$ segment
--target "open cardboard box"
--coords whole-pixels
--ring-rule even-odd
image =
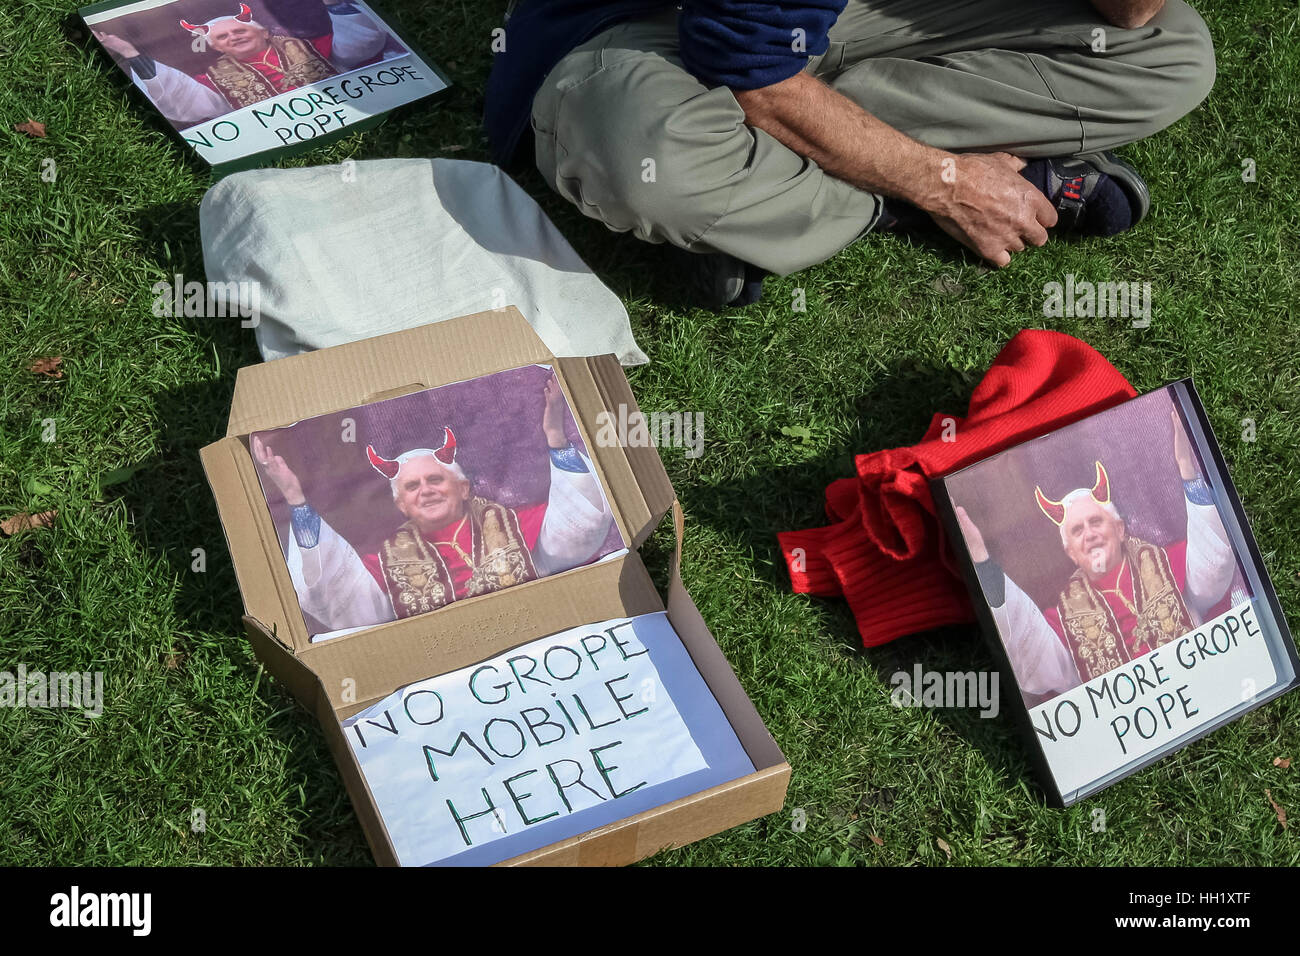
[[[319,721],[378,863],[395,865],[397,856],[340,722],[408,684],[465,667],[529,641],[584,624],[666,610],[637,550],[671,509],[678,538],[668,587],[667,616],[756,768],[751,774],[504,861],[508,864],[621,865],[706,837],[782,808],[791,770],[703,621],[680,577],[682,512],[655,447],[600,447],[593,439],[599,413],[638,410],[626,377],[614,356],[555,358],[513,306],[239,369],[226,437],[202,449],[201,460],[215,497],[245,607],[244,627],[259,659]],[[248,446],[248,434],[370,402],[531,364],[553,364],[629,550],[626,554],[319,643],[311,643]]]

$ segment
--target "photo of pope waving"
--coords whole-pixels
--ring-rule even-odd
[[[1061,585],[1055,604],[1040,608],[1004,571],[989,549],[984,536],[964,507],[955,507],[956,518],[1019,684],[1028,694],[1057,694],[1102,675],[1195,629],[1227,594],[1236,569],[1235,556],[1211,490],[1199,472],[1186,432],[1171,410],[1174,457],[1182,483],[1186,520],[1183,537],[1162,546],[1130,534],[1127,522],[1111,498],[1110,478],[1102,461],[1094,461],[1095,480],[1091,488],[1076,488],[1055,501],[1035,486],[1036,505],[1057,528],[1062,547],[1076,569]]]
[[[564,428],[566,405],[564,394],[553,374],[542,388],[542,429],[549,459],[549,485],[545,500],[515,509],[474,493],[474,483],[457,462],[457,439],[450,426],[439,426],[437,442],[386,458],[371,444],[364,448],[370,467],[390,484],[393,502],[405,521],[387,533],[375,554],[360,554],[308,503],[300,479],[272,446],[254,434],[249,446],[266,488],[274,488],[290,506],[291,531],[285,557],[302,609],[331,631],[369,626],[428,612],[460,599],[479,595],[586,564],[597,557],[614,520],[589,458],[567,439]]]
[[[124,37],[105,30],[94,30],[94,37],[123,64],[131,78],[168,120],[181,129],[335,77],[382,57],[390,35],[362,9],[345,0],[260,0],[256,8],[241,2],[209,20],[192,23],[180,17],[169,23],[170,28],[193,37],[192,51],[203,58],[171,66]],[[315,25],[315,35],[291,36],[274,19],[261,22],[256,18],[273,10],[291,23],[302,21]]]

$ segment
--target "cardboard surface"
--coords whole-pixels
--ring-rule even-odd
[[[215,498],[245,607],[245,630],[260,660],[320,722],[377,863],[392,865],[397,857],[339,722],[411,682],[467,666],[526,642],[585,623],[664,610],[665,605],[636,551],[492,593],[454,602],[439,610],[311,644],[247,444],[247,434],[389,397],[530,364],[554,365],[624,538],[638,548],[672,508],[677,539],[667,603],[668,618],[756,768],[754,773],[505,862],[511,864],[622,865],[672,846],[680,846],[781,808],[791,769],[731,669],[681,580],[680,565],[684,517],[655,447],[600,446],[593,440],[599,413],[639,410],[622,369],[613,356],[556,359],[513,306],[245,368],[239,370],[226,436],[200,451]]]

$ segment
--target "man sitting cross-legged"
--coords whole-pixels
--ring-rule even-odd
[[[524,0],[511,15],[488,85],[485,122],[497,161],[509,162],[531,125],[536,165],[551,187],[612,229],[702,255],[686,257],[704,302],[716,306],[754,301],[765,273],[787,274],[824,260],[872,230],[934,223],[993,265],[1005,266],[1013,254],[1047,241],[1049,231],[1100,236],[1122,232],[1145,216],[1150,196],[1138,172],[1109,151],[1164,129],[1196,106],[1214,85],[1214,54],[1205,24],[1183,0],[815,0],[799,4],[708,0]]]

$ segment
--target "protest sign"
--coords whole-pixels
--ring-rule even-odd
[[[1295,686],[1300,666],[1274,592],[1192,383],[1179,382],[1108,409],[976,462],[935,482],[935,499],[964,567],[975,610],[1023,706],[1021,715],[1054,798],[1068,806]]]
[[[411,684],[344,722],[344,730],[402,864],[411,866],[437,862],[501,841],[498,858],[556,841],[709,786],[709,771],[718,783],[753,769],[663,612],[583,626],[531,642],[473,666]]]
[[[1251,603],[1246,602],[1174,641],[1067,692],[1029,711],[1047,762],[1063,791],[1073,791],[1129,762],[1145,756],[1213,721],[1216,717],[1277,683],[1277,673]]]
[[[82,17],[100,44],[189,146],[213,166],[227,166],[255,156],[265,160],[293,148],[346,133],[398,106],[441,91],[448,85],[437,69],[397,36],[375,11],[359,0],[257,0],[251,4],[229,0],[126,0],[83,7]]]

